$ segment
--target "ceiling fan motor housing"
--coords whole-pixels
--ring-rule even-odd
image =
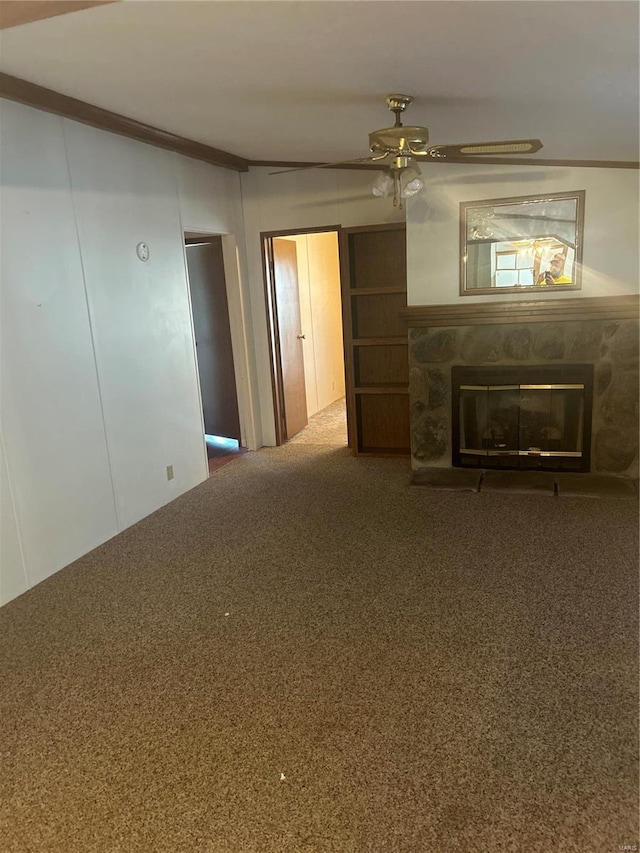
[[[413,97],[402,94],[391,94],[386,97],[387,107],[396,115],[396,124],[392,127],[379,129],[369,134],[369,141],[370,151],[375,154],[383,154],[401,156],[411,156],[411,152],[424,151],[427,147],[429,136],[427,128],[419,126],[403,126],[401,120],[401,114],[413,101]]]
[[[370,150],[374,153],[381,153],[385,151],[390,154],[405,154],[410,155],[410,151],[422,151],[427,148],[429,137],[428,129],[420,126],[402,126],[379,129],[369,134],[369,142]]]

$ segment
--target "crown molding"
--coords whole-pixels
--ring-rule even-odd
[[[241,172],[248,170],[249,162],[245,159],[235,155],[145,124],[138,121],[87,103],[10,75],[0,72],[0,97],[64,117],[87,125],[182,154],[214,165]]]
[[[544,299],[519,302],[495,302],[410,306],[399,312],[409,327],[432,327],[549,322],[567,322],[589,320],[607,320],[638,319],[640,310],[640,297],[636,294],[618,296]]]

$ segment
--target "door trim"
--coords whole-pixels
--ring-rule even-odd
[[[203,393],[203,371],[205,376],[207,406],[203,406],[203,417],[206,435],[219,435],[235,439],[243,447],[244,432],[241,426],[238,393],[238,382],[232,337],[231,319],[222,236],[188,237],[185,232],[185,247],[191,299],[194,336],[198,325],[193,309],[194,286],[200,294],[199,303],[202,308],[202,291],[215,292],[215,309],[209,301],[207,326],[211,332],[211,319],[213,314],[220,318],[221,326],[215,328],[213,335],[214,344],[210,343],[208,356],[204,356],[196,341],[196,356],[202,401],[205,397]],[[193,257],[195,265],[193,271],[190,266],[189,252],[208,246],[215,246],[215,277],[211,268],[204,270],[206,265],[201,256],[199,262]],[[212,413],[218,426],[223,428],[218,432],[211,421]],[[212,401],[211,382],[217,387]],[[225,407],[221,403],[219,394],[225,395]],[[213,354],[213,364],[218,364],[218,369],[211,369]],[[204,279],[195,274],[197,270],[204,275]],[[222,282],[213,278],[222,275]],[[224,299],[224,309],[219,300]],[[230,356],[231,366],[226,360]],[[223,375],[227,379],[220,381]],[[223,410],[229,414],[223,415]]]
[[[256,438],[255,415],[250,375],[247,336],[242,288],[242,275],[238,260],[238,246],[234,233],[215,233],[211,231],[183,225],[182,236],[184,266],[187,285],[194,362],[197,370],[197,358],[188,272],[186,250],[187,242],[206,242],[208,238],[221,238],[222,242],[225,280],[226,284],[237,398],[240,422],[241,438],[240,445],[250,450],[258,450],[258,444]],[[198,373],[198,396],[200,409],[202,412],[202,403]],[[206,446],[203,439],[203,446],[206,460]],[[204,422],[202,418],[202,431],[204,437]]]
[[[337,225],[307,228],[303,227],[283,230],[260,232],[260,238],[267,324],[269,355],[273,402],[276,446],[284,445],[286,433],[284,419],[284,394],[279,329],[274,274],[273,251],[273,238],[331,232],[337,233],[339,250],[341,292],[343,288],[343,277],[340,251],[342,226]]]

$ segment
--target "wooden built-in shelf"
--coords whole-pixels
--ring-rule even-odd
[[[376,295],[399,294],[406,294],[406,288],[398,287],[376,287],[372,288],[351,288],[349,292],[351,297],[356,297]]]
[[[358,451],[358,456],[369,457],[388,457],[407,456],[410,452],[410,448],[397,448],[399,449],[391,448],[363,448]]]
[[[408,394],[409,392],[408,386],[400,386],[382,385],[383,384],[375,386],[356,387],[355,392],[357,395],[362,394]]]
[[[405,228],[402,223],[343,230],[341,248],[343,295],[343,320],[347,374],[347,406],[350,446],[355,455],[378,456],[408,455],[410,450],[408,337],[402,312],[407,306]]]
[[[350,341],[351,345],[355,347],[364,346],[407,346],[408,344],[406,335],[399,337],[358,338]]]

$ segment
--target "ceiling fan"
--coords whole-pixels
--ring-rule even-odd
[[[531,139],[428,146],[429,134],[427,127],[403,125],[401,119],[402,114],[413,101],[411,96],[400,94],[391,94],[386,97],[387,106],[395,116],[394,126],[373,131],[369,135],[370,156],[348,160],[283,170],[270,173],[275,174],[317,168],[326,168],[334,166],[378,163],[391,158],[372,188],[373,194],[380,197],[392,196],[394,204],[402,209],[402,199],[414,195],[422,189],[424,185],[418,165],[419,161],[471,158],[475,156],[522,154],[535,153],[543,147],[540,139]]]

